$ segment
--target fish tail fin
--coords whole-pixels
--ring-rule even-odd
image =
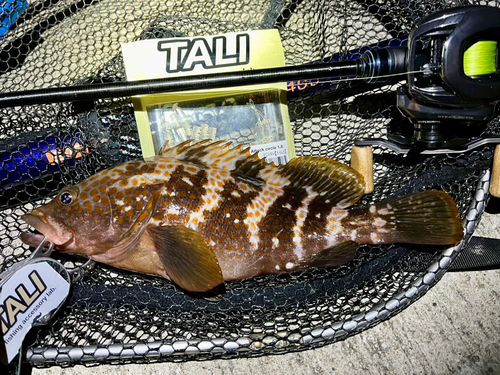
[[[362,243],[376,244],[381,243],[404,243],[438,245],[449,245],[459,243],[463,237],[463,227],[456,204],[449,195],[441,191],[432,190],[412,194],[370,206],[362,209],[361,217],[368,218],[371,223],[364,231]]]

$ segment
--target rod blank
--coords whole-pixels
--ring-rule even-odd
[[[0,94],[0,108],[29,105],[74,101],[81,101],[164,93],[178,91],[240,86],[269,83],[286,82],[302,80],[320,79],[347,76],[361,76],[365,70],[363,60],[359,60],[305,65],[224,73],[148,80],[84,85],[78,86],[23,91]]]

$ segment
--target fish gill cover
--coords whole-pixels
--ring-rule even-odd
[[[352,261],[342,266],[275,275],[266,275],[247,280],[227,282],[222,300],[205,299],[185,293],[164,279],[136,274],[99,264],[75,285],[71,297],[51,325],[40,330],[26,341],[28,361],[37,366],[106,362],[113,363],[144,362],[249,356],[298,350],[333,342],[372,326],[403,309],[438,281],[460,248],[443,253],[443,247],[383,245],[362,246]],[[446,1],[284,1],[240,1],[235,3],[214,1],[56,1],[34,1],[0,40],[0,93],[14,92],[35,88],[59,87],[126,80],[119,44],[142,39],[219,34],[255,29],[278,28],[289,65],[319,61],[392,40],[408,35],[420,18],[452,4]],[[0,109],[0,271],[29,256],[32,250],[18,238],[29,227],[19,218],[53,198],[62,187],[75,184],[103,169],[142,156],[130,97],[86,102],[36,105]],[[396,127],[407,121],[395,107],[395,92],[402,84],[391,85],[360,83],[291,91],[288,107],[298,155],[325,156],[348,164],[353,138],[385,136],[388,126]],[[484,207],[493,148],[487,146],[468,153],[408,159],[381,148],[374,148],[375,191],[359,200],[359,206],[418,191],[436,189],[447,192],[455,201],[466,226],[466,239],[470,237]],[[58,253],[57,258],[68,267],[79,267],[83,260]],[[497,117],[487,127],[488,134],[499,134]],[[240,132],[234,140],[243,141],[248,134]]]

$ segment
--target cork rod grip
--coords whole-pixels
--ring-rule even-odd
[[[500,145],[497,145],[495,149],[493,161],[491,180],[490,187],[490,194],[494,196],[495,197],[500,198]]]
[[[366,187],[365,194],[368,194],[374,191],[373,170],[373,155],[372,148],[368,146],[363,147],[357,146],[353,146],[351,153],[351,167],[361,174],[364,178]]]

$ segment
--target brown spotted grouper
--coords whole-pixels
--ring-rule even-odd
[[[363,208],[347,209],[364,194],[364,179],[352,168],[324,157],[299,157],[282,166],[267,163],[240,146],[231,148],[229,143],[204,141],[196,144],[187,142],[172,148],[165,148],[154,159],[130,161],[100,172],[74,186],[67,186],[49,203],[22,218],[51,241],[59,251],[86,256],[96,261],[129,270],[168,278],[184,289],[196,292],[207,291],[228,280],[250,278],[256,275],[295,271],[313,267],[342,265],[353,258],[358,244],[407,243],[448,245],[459,242],[464,232],[455,203],[446,193],[438,191],[421,192]],[[31,245],[37,245],[43,236],[32,233],[23,233],[22,240]]]

